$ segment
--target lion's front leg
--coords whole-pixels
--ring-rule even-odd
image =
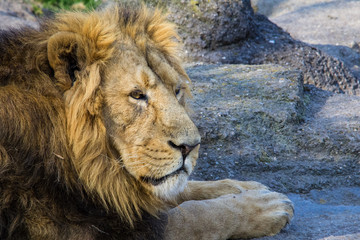
[[[293,204],[285,195],[278,193],[269,191],[264,185],[256,182],[242,182],[230,180],[222,180],[224,181],[206,182],[191,182],[185,191],[182,204],[168,212],[168,217],[169,221],[165,233],[165,239],[173,240],[182,239],[213,239],[219,240],[233,238],[251,238],[277,234],[290,221],[293,216]]]
[[[253,181],[241,181],[226,179],[222,180],[216,181],[191,181],[190,180],[183,193],[178,196],[178,203],[181,203],[185,201],[194,200],[200,200],[211,199],[219,197],[223,195],[230,194],[238,194],[244,191],[249,190],[267,190],[268,188],[264,185],[260,183]]]

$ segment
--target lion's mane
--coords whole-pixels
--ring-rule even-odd
[[[103,96],[97,91],[108,60],[113,57],[114,43],[122,40],[123,36],[131,37],[148,61],[161,67],[161,60],[155,55],[147,54],[149,48],[162,53],[177,71],[186,76],[177,59],[177,36],[173,26],[165,21],[165,17],[158,11],[150,11],[143,7],[132,10],[120,7],[90,13],[64,13],[56,15],[54,19],[44,21],[38,30],[29,28],[0,32],[0,208],[0,239],[26,239],[41,233],[49,239],[64,239],[77,233],[79,239],[101,235],[101,239],[126,238],[152,239],[148,231],[154,232],[154,239],[161,230],[156,228],[161,219],[151,217],[164,207],[162,202],[145,189],[117,164],[106,138],[106,129],[99,113]],[[72,229],[60,228],[68,223],[72,224]],[[139,222],[147,224],[143,230]],[[84,230],[83,222],[90,229]]]

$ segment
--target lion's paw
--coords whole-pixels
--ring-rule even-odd
[[[239,226],[231,237],[232,238],[249,238],[274,235],[276,234],[288,224],[294,215],[294,206],[287,196],[279,193],[266,190],[249,190],[240,194],[232,195],[232,198],[235,203],[236,207],[234,210],[234,214],[239,214]]]
[[[203,200],[189,201],[185,201],[176,208],[169,210],[168,215],[168,219],[169,223],[166,229],[166,239],[176,240],[185,239],[206,239],[223,240],[231,238],[252,238],[273,235],[277,233],[290,222],[293,216],[294,212],[293,204],[285,195],[267,190],[263,189],[261,190],[245,190],[240,193],[223,195],[217,198]]]

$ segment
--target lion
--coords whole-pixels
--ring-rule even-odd
[[[198,131],[188,114],[186,99],[190,97],[190,80],[183,67],[179,56],[181,45],[174,25],[168,22],[160,10],[150,9],[144,6],[131,8],[117,5],[102,10],[84,13],[78,12],[64,12],[42,22],[39,29],[25,28],[0,32],[0,239],[103,239],[209,239],[250,238],[277,234],[293,217],[293,205],[285,195],[270,191],[262,184],[255,182],[242,182],[228,179],[217,181],[187,181],[196,163],[201,139]]]

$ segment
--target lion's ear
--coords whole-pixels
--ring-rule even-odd
[[[48,60],[50,65],[54,71],[55,78],[57,79],[57,85],[61,87],[64,91],[70,88],[76,80],[76,76],[75,72],[83,68],[86,63],[86,58],[84,46],[86,44],[81,36],[78,34],[70,32],[60,32],[51,36],[48,41],[47,46],[47,50]]]

